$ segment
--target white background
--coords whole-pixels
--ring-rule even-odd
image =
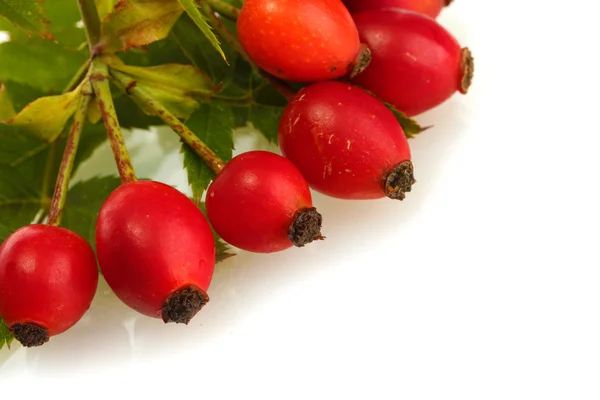
[[[60,395],[64,398],[181,396],[200,399],[474,399],[598,399],[600,395],[600,252],[599,79],[597,6],[594,1],[555,2],[528,0],[457,0],[439,19],[476,57],[475,83],[467,96],[457,95],[444,105],[417,118],[423,124],[436,126],[411,142],[418,183],[405,201],[344,202],[315,194],[315,203],[324,217],[326,241],[274,255],[241,254],[219,265],[210,290],[211,302],[188,326],[174,326],[137,315],[114,298],[103,282],[89,314],[76,327],[40,348],[26,350],[17,345],[0,352],[0,397]],[[135,133],[127,139],[134,149],[139,175],[153,176],[187,191],[173,135]],[[244,133],[240,137],[238,152],[261,143]],[[110,165],[106,147],[89,162]]]

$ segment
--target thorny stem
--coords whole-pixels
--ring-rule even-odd
[[[231,20],[236,21],[240,13],[240,9],[236,7],[221,0],[198,0],[199,3],[205,2],[215,11],[219,14]]]
[[[100,40],[101,34],[101,24],[96,5],[95,0],[78,0],[79,9],[82,17],[88,41],[91,56],[94,56],[94,49]]]
[[[74,116],[60,166],[58,175],[50,208],[47,223],[48,225],[57,226],[60,224],[61,217],[66,201],[67,193],[79,142],[85,121],[89,105],[93,94],[91,86],[87,81],[82,88],[79,106]]]
[[[260,69],[244,50],[239,40],[223,23],[206,2],[200,2],[199,7],[201,11],[209,20],[212,26],[223,40],[237,52],[247,62],[266,79],[285,98],[289,101],[293,100],[296,94],[292,88],[284,81]]]
[[[111,147],[121,179],[122,183],[132,182],[137,180],[124,140],[117,117],[109,84],[109,80],[108,67],[98,59],[92,60],[92,66],[90,78],[97,102],[101,112]]]
[[[124,90],[126,94],[134,97],[139,101],[151,109],[155,114],[175,131],[187,145],[191,147],[198,156],[202,158],[211,169],[218,175],[224,167],[225,162],[221,159],[184,124],[174,115],[170,112],[160,103],[144,90],[136,85],[136,81],[127,75],[123,73],[111,69],[111,74],[114,78]]]

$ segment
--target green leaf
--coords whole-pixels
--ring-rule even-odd
[[[402,127],[406,137],[409,138],[414,138],[418,134],[430,128],[431,127],[427,127],[423,128],[414,120],[410,118],[405,114],[394,107],[392,104],[384,102],[386,106],[394,115]]]
[[[75,184],[68,192],[67,202],[62,217],[62,226],[72,230],[79,234],[88,241],[93,248],[95,248],[95,229],[97,217],[101,207],[106,199],[121,183],[120,179],[115,176],[106,176],[93,178],[89,180]]]
[[[177,0],[121,0],[117,5],[112,13],[108,15],[102,24],[100,46],[104,52],[115,52],[124,51],[133,47],[143,46],[165,38],[176,21],[182,13],[183,9]]]
[[[111,13],[112,13],[115,7],[118,2],[118,0],[95,0],[96,5],[100,19],[103,20]]]
[[[8,327],[2,318],[0,316],[0,351],[4,346],[5,345],[10,346],[13,340],[13,336],[10,333]]]
[[[225,52],[221,47],[219,41],[213,32],[205,17],[201,14],[193,0],[179,0],[183,6],[189,18],[182,17],[176,33],[179,42],[190,50],[198,50],[200,48],[204,49],[206,40],[216,54],[220,55],[223,61],[227,62],[229,54],[225,56]],[[200,30],[204,35],[204,40],[200,39],[191,25],[192,21]],[[198,40],[198,44],[195,46],[191,43],[193,39]],[[206,48],[206,57],[211,57],[210,53]],[[195,58],[194,52],[190,52],[191,57]],[[200,65],[196,65],[201,68]]]
[[[210,148],[224,161],[229,161],[232,157],[232,151],[234,147],[233,139],[234,119],[232,109],[224,104],[213,101],[209,103],[202,104],[186,122],[187,126]],[[184,144],[181,149],[184,155],[184,166],[187,170],[188,180],[192,188],[193,197],[197,203],[199,202],[204,192],[214,177],[215,176],[211,169],[193,151],[189,146]]]
[[[256,129],[262,133],[271,143],[278,143],[278,126],[284,109],[283,107],[255,104],[250,106],[248,113],[248,119]]]
[[[124,65],[117,57],[104,57],[105,62],[113,69],[124,73],[135,80],[135,86],[142,88],[179,118],[187,118],[198,106],[197,98],[208,98],[215,93],[216,89],[208,76],[202,71],[190,65],[174,64],[167,64],[150,67],[140,67]],[[155,114],[146,105],[139,103],[140,107],[149,115]]]
[[[52,36],[48,28],[48,21],[44,16],[44,12],[42,4],[39,0],[0,0],[0,15],[5,17],[14,24],[22,29],[29,34],[33,33],[45,38],[52,39]]]
[[[39,190],[35,187],[31,185],[31,182],[24,178],[15,167],[0,165],[0,221],[10,230],[15,230],[32,222],[34,217],[40,209],[42,205],[42,199]]]
[[[14,230],[13,230],[1,223],[0,224],[0,246],[4,240],[14,232]]]
[[[22,128],[23,132],[39,138],[45,141],[52,142],[58,137],[75,111],[80,97],[80,89],[62,95],[42,97],[29,104],[7,123]]]
[[[13,105],[11,100],[8,95],[5,87],[0,81],[0,123],[5,122],[13,117],[16,113]]]
[[[17,42],[11,41],[0,44],[0,81],[6,82],[11,81],[30,86],[46,93],[50,92],[54,94],[61,93],[64,88],[86,60],[86,55],[82,52],[71,51],[55,43],[43,39],[33,38],[23,42]]]
[[[235,253],[232,253],[229,245],[225,242],[222,239],[213,229],[212,231],[215,242],[216,248],[216,262],[218,263],[223,261],[231,257],[235,256]],[[196,202],[204,215],[206,216],[206,208],[204,202]]]
[[[21,110],[28,104],[39,98],[44,96],[46,94],[44,92],[38,89],[32,87],[28,85],[19,83],[12,81],[4,81],[4,85],[6,93],[12,104],[14,108],[17,112]]]

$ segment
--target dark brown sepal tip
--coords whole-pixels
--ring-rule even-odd
[[[370,48],[365,44],[361,44],[359,52],[355,60],[351,65],[349,76],[350,79],[354,78],[362,72],[368,67],[370,63],[372,58],[372,54]]]
[[[416,183],[414,176],[414,171],[412,161],[404,161],[397,165],[388,175],[385,182],[385,192],[386,196],[392,199],[402,200],[406,198],[406,193],[412,191],[412,185]]]
[[[34,323],[28,323],[22,324],[18,323],[10,326],[10,331],[17,341],[18,341],[25,347],[37,347],[42,345],[49,341],[49,333],[47,329],[41,326]]]
[[[191,320],[206,304],[209,300],[209,296],[202,290],[195,286],[188,286],[174,292],[164,301],[162,309],[162,318],[165,323],[182,323],[187,325]]]
[[[462,74],[460,91],[462,94],[466,94],[471,86],[474,74],[474,59],[470,50],[466,47],[462,49]]]
[[[288,232],[288,237],[296,247],[302,247],[310,243],[315,240],[324,240],[325,238],[321,233],[322,221],[322,217],[320,213],[314,208],[305,208],[297,211]]]
[[[450,4],[454,1],[452,0],[445,0],[445,5],[446,7],[450,5],[452,5]]]

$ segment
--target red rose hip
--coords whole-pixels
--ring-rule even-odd
[[[212,278],[215,262],[215,241],[209,225],[199,208],[181,192],[163,183],[152,181],[137,181],[124,184],[118,188],[107,198],[99,213],[96,229],[96,245],[99,264],[106,281],[115,293],[125,304],[143,314],[157,318],[162,318],[164,322],[188,323],[209,300],[206,293]]]
[[[469,50],[461,47],[454,37],[432,18],[410,11],[394,9],[361,12],[353,15],[362,39],[371,49],[372,59],[368,68],[353,79],[353,82],[363,87],[410,116],[414,116],[437,106],[445,101],[458,91],[464,94],[469,90],[473,75],[473,59]]]
[[[414,180],[409,146],[402,128],[390,110],[374,97],[357,87],[343,83],[332,81],[313,84],[302,89],[284,111],[279,127],[279,142],[282,153],[298,167],[312,188],[329,196],[345,199],[375,199],[387,196],[394,199],[404,199],[405,193],[410,191]]]
[[[48,341],[50,337],[65,332],[80,320],[89,308],[96,292],[98,280],[98,273],[96,259],[91,247],[82,237],[71,231],[60,227],[37,224],[22,227],[7,238],[0,248],[0,314],[17,340],[25,347],[39,346]]]
[[[318,81],[342,77],[351,71],[356,63],[363,64],[368,61],[368,52],[361,48],[357,30],[350,14],[340,0],[245,0],[237,22],[239,39],[244,49],[252,60],[260,67],[273,75],[286,80],[303,82]],[[359,60],[361,56],[366,56],[367,60]]]
[[[452,0],[344,0],[344,2],[350,12],[353,13],[369,10],[378,10],[390,8],[397,8],[409,10],[421,13],[429,16],[435,18],[439,15],[443,8],[449,5]]]
[[[322,239],[320,232],[322,221],[321,216],[312,205],[312,199],[309,187],[302,175],[290,161],[276,154],[264,151],[251,151],[237,156],[228,163],[208,188],[206,203],[207,216],[216,232],[226,241],[234,246],[251,252],[268,253],[280,251],[294,246],[301,247],[315,240]]]

